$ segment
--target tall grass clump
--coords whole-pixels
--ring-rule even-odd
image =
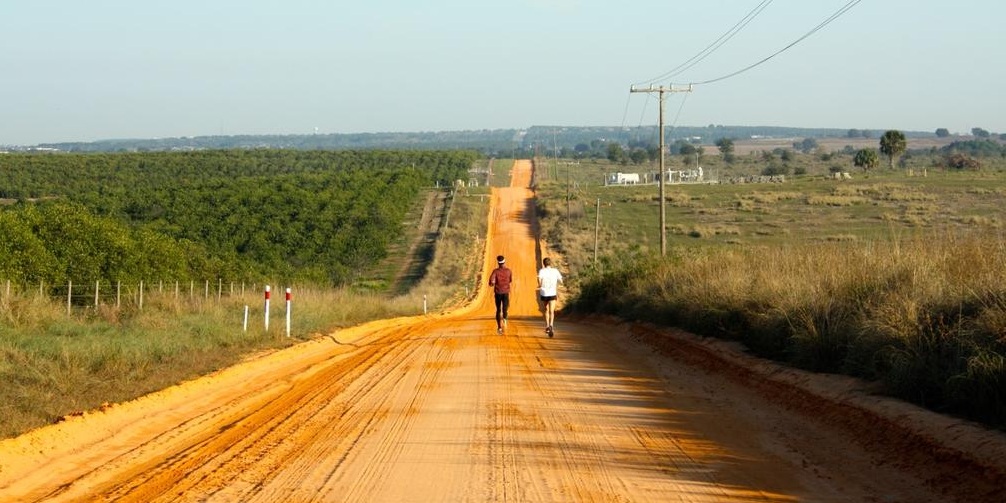
[[[814,371],[843,373],[878,381],[888,393],[937,410],[961,415],[1006,429],[1006,247],[1001,239],[970,235],[901,241],[811,243],[793,246],[708,249],[673,249],[666,259],[632,255],[620,260],[607,259],[584,276],[579,295],[569,304],[572,310],[613,313],[627,318],[677,325],[701,334],[739,340],[756,353]]]

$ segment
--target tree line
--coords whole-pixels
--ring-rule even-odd
[[[178,153],[8,154],[0,157],[0,196],[6,203],[0,212],[0,278],[29,282],[100,281],[219,278],[246,280],[275,278],[344,284],[385,256],[388,244],[401,234],[404,215],[423,187],[448,185],[463,178],[479,154],[461,151],[305,151],[265,149],[204,151]]]

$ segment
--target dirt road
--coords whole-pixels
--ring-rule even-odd
[[[854,501],[909,502],[994,500],[996,478],[949,455],[935,460],[884,442],[867,451],[852,424],[828,414],[836,408],[765,384],[793,376],[755,364],[746,371],[726,370],[732,360],[743,368],[744,355],[721,359],[727,347],[635,327],[588,320],[558,322],[556,338],[545,338],[534,293],[537,255],[529,190],[530,165],[521,161],[514,166],[513,187],[495,191],[485,267],[497,253],[505,254],[516,273],[509,333],[496,336],[490,297],[481,293],[476,303],[461,311],[425,317],[381,321],[345,330],[137,400],[0,442],[0,501],[139,501],[388,502],[413,501],[713,502]],[[1003,436],[954,423],[959,442],[999,449]],[[808,419],[817,411],[822,421]]]

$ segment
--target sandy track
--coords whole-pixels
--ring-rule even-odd
[[[980,482],[963,488],[938,478],[942,467],[913,455],[900,458],[898,450],[864,448],[849,423],[808,418],[821,408],[810,395],[779,400],[780,390],[766,385],[778,371],[744,374],[724,369],[749,365],[717,355],[731,350],[649,330],[591,320],[559,321],[556,339],[544,337],[534,295],[535,263],[543,251],[535,246],[528,163],[514,166],[514,187],[494,191],[485,266],[492,267],[492,257],[503,252],[516,272],[509,333],[496,336],[490,298],[482,292],[476,304],[455,313],[371,323],[252,360],[210,376],[0,443],[0,501],[342,501],[569,501],[582,502],[673,501],[995,501],[996,494]],[[984,436],[981,445],[1001,445],[1001,434],[967,430]],[[977,469],[949,463],[946,470]]]

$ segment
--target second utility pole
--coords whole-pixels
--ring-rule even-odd
[[[676,89],[672,86],[668,87],[661,86],[655,87],[651,85],[650,87],[637,89],[633,86],[630,87],[630,93],[642,92],[649,93],[658,93],[659,99],[659,167],[660,171],[659,175],[660,239],[660,250],[661,256],[666,256],[666,235],[665,212],[665,196],[664,179],[666,175],[665,168],[664,119],[664,94],[670,92],[691,92],[692,88],[690,84],[687,88]]]

